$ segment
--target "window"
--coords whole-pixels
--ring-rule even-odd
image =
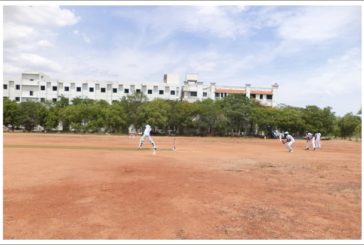
[[[171,90],[170,93],[171,95],[175,95],[175,90]]]
[[[89,90],[89,92],[94,92],[94,88],[92,87],[90,87]]]
[[[263,99],[263,95],[261,93],[260,95],[260,99]]]
[[[220,97],[220,93],[215,93],[215,97]]]
[[[30,81],[34,81],[34,79],[30,79]]]
[[[81,87],[76,87],[76,91],[79,92],[81,92]]]
[[[45,86],[44,85],[40,85],[42,86],[40,87],[43,92],[45,90]]]
[[[164,91],[163,90],[159,90],[159,94],[162,95],[164,94]]]
[[[190,95],[196,97],[197,96],[197,92],[190,92]]]
[[[69,91],[69,87],[67,86],[65,86],[65,91]]]
[[[124,89],[124,93],[129,93],[129,89]]]
[[[40,98],[41,103],[42,102],[45,102],[45,98]]]
[[[105,93],[106,92],[106,88],[101,88],[101,93]]]
[[[4,84],[3,87],[4,90],[8,89],[7,88],[7,84]]]
[[[150,94],[152,94],[152,90],[150,88],[147,93]]]
[[[272,100],[272,95],[267,95],[267,99]]]
[[[251,93],[250,98],[254,98],[255,99],[256,98],[256,94],[252,94]]]
[[[30,92],[30,96],[33,96],[33,91],[28,91]]]
[[[57,98],[53,98],[52,100],[53,102],[57,102]]]
[[[53,91],[57,91],[57,86],[53,86],[52,89]]]
[[[43,76],[41,76],[41,79],[43,79]]]
[[[16,85],[16,90],[20,90],[20,85]]]
[[[117,88],[113,88],[113,93],[117,93]]]
[[[136,89],[136,93],[140,93],[142,91],[140,89]]]
[[[15,97],[16,102],[17,101],[20,101],[20,97]]]
[[[203,92],[203,97],[207,97],[207,92]]]

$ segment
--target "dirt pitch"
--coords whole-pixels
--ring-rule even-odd
[[[345,141],[323,141],[321,151],[304,151],[304,141],[297,141],[293,153],[288,153],[285,147],[276,140],[224,138],[177,137],[176,142],[177,151],[172,151],[173,137],[153,137],[160,149],[154,156],[147,141],[144,150],[136,150],[139,138],[130,139],[126,136],[18,134],[4,133],[4,239],[199,239],[361,239],[361,143]]]

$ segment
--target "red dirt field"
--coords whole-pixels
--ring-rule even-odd
[[[176,137],[176,151],[172,151],[173,137],[153,137],[160,149],[153,155],[149,144],[146,140],[144,150],[136,150],[139,137],[130,139],[126,136],[4,133],[4,239],[160,239],[239,239],[243,240],[252,239],[361,239],[361,143],[346,141],[322,141],[322,149],[318,151],[304,151],[304,141],[296,141],[293,153],[288,153],[284,145],[275,140],[227,138]]]

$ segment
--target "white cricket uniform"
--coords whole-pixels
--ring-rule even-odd
[[[142,136],[140,140],[139,148],[142,147],[143,144],[146,137],[147,137],[149,141],[152,145],[155,150],[157,148],[155,143],[151,137],[150,134],[151,130],[152,130],[150,125],[146,125],[146,127]]]
[[[314,150],[315,148],[315,140],[312,134],[313,133],[308,132],[305,137],[307,141],[306,142],[306,150],[308,150],[311,146]]]
[[[129,135],[129,139],[131,136],[133,139],[136,134],[136,130],[133,124],[131,124],[128,129]]]
[[[321,148],[320,140],[321,136],[321,133],[317,132],[316,134],[315,132],[315,147],[319,149],[320,148]]]
[[[290,135],[288,134],[286,137],[287,143],[287,147],[290,153],[293,149],[293,147],[292,147],[295,142],[294,138]]]

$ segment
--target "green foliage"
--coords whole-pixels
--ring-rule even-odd
[[[281,131],[288,131],[292,134],[297,135],[302,135],[306,128],[303,117],[303,112],[301,109],[292,107],[285,107],[281,109],[280,108],[279,115],[276,121],[277,128]]]
[[[176,104],[174,110],[175,113],[171,113],[172,117],[173,116],[172,120],[175,121],[176,132],[182,135],[187,134],[185,135],[190,135],[194,133],[195,124],[197,124],[195,122],[197,118],[198,112],[197,104],[195,103],[189,103],[185,101],[181,101]]]
[[[19,104],[19,123],[24,127],[26,131],[31,131],[38,125],[44,124],[45,120],[45,113],[46,113],[42,104],[36,102],[32,102],[28,101],[30,102],[23,102]]]
[[[303,109],[303,114],[302,118],[303,118],[306,129],[311,132],[315,132],[320,131],[323,135],[327,135],[333,132],[334,126],[335,116],[333,112],[331,112],[331,107],[327,107],[323,109],[318,108],[320,107],[314,106],[307,106],[305,107],[307,108]]]
[[[14,101],[9,100],[8,98],[4,98],[3,103],[3,125],[6,126],[11,126],[11,127],[13,131],[15,127],[19,126],[20,122],[20,113],[18,104]]]
[[[139,107],[144,104],[147,103],[148,99],[143,93],[134,93],[134,94],[123,97],[121,101],[120,102],[123,107],[125,112],[128,116],[127,119],[127,123],[128,125],[133,124],[138,128],[142,127],[143,122],[138,120],[137,112]]]
[[[146,96],[141,93],[135,93],[111,104],[104,101],[95,101],[90,99],[74,98],[70,104],[67,98],[62,97],[56,102],[35,103],[31,102],[16,103],[5,98],[3,105],[4,115],[3,119],[4,125],[15,127],[22,126],[29,131],[39,124],[49,130],[56,130],[60,124],[64,131],[69,131],[89,133],[101,132],[120,133],[125,133],[130,124],[134,124],[138,129],[148,123],[160,133],[168,133],[172,131],[177,134],[182,135],[254,135],[259,134],[270,135],[273,130],[288,131],[297,136],[303,135],[304,131],[308,130],[312,132],[320,131],[323,136],[332,135],[344,137],[361,136],[361,115],[354,115],[350,113],[341,118],[335,116],[330,107],[322,108],[312,105],[301,108],[286,106],[279,108],[275,108],[263,106],[253,100],[248,99],[245,95],[231,95],[215,101],[209,99],[192,103],[159,99],[148,102]]]
[[[359,125],[361,125],[361,119],[359,116],[353,115],[353,113],[348,113],[338,121],[338,125],[340,132],[340,136],[344,138],[350,137],[348,138],[351,138],[354,134],[356,130],[358,134],[360,131],[361,133],[361,126],[359,128]]]
[[[127,115],[126,115],[124,107],[119,103],[114,103],[106,110],[105,119],[105,121],[106,131],[114,133],[121,133],[126,130],[128,126],[127,123]]]
[[[253,105],[250,99],[249,99],[244,95],[236,94],[238,95],[231,95],[226,97],[222,100],[221,107],[225,114],[227,119],[228,128],[230,129],[232,134],[241,134],[241,132],[247,133],[250,129],[251,125],[252,113]]]
[[[169,117],[171,106],[166,100],[160,99],[156,99],[148,103],[145,103],[139,106],[137,110],[136,117],[136,125],[141,125],[144,123],[151,125],[160,129],[167,129],[167,122],[169,121]]]

